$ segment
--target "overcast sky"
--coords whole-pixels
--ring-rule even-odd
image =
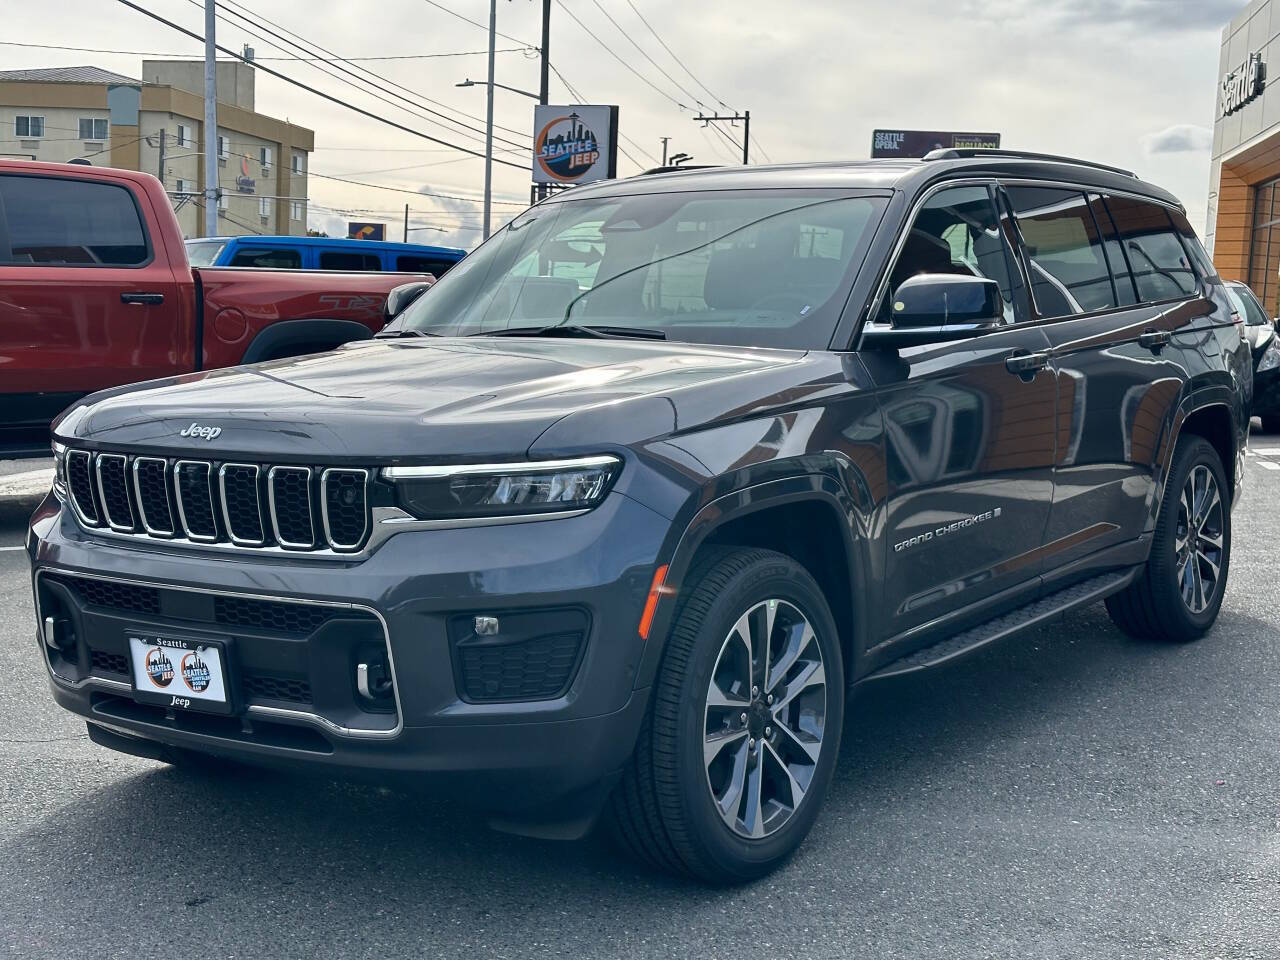
[[[699,162],[728,163],[735,149],[690,119],[702,103],[750,110],[757,157],[780,161],[867,157],[873,127],[999,131],[1006,147],[1068,154],[1129,167],[1182,197],[1197,228],[1203,227],[1221,29],[1244,0],[861,0],[777,3],[758,0],[554,0],[551,61],[588,102],[619,104],[624,177],[656,161],[662,135]],[[352,217],[389,220],[388,237],[397,239],[406,201],[414,215],[412,240],[472,246],[478,240],[479,203],[420,196],[431,192],[478,198],[483,188],[483,162],[356,115],[260,72],[257,83],[257,110],[316,130],[312,172],[395,186],[408,194],[311,178],[312,226],[341,234],[347,211],[375,211]],[[250,8],[345,58],[483,51],[487,33],[421,0],[278,0]],[[111,0],[53,0],[7,5],[3,40],[198,56],[200,45]],[[484,89],[454,87],[463,77],[484,78],[483,54],[363,63],[393,83],[477,118],[484,117]],[[232,49],[251,42],[263,63],[423,132],[482,149],[481,134],[440,125],[360,93],[306,64],[264,58],[285,56],[230,17],[219,28],[219,41]],[[0,68],[92,64],[138,76],[141,56],[0,46]],[[536,0],[498,0],[501,50],[539,41],[541,3]],[[529,143],[533,101],[500,90],[495,106],[500,136]],[[531,50],[499,53],[497,81],[536,92],[539,66]],[[495,197],[516,203],[529,196],[528,153],[507,155],[525,169],[495,168]],[[201,33],[202,14],[198,0],[142,0],[142,5]],[[440,0],[440,5],[481,23],[488,18],[486,0]],[[639,18],[637,10],[697,79],[683,70]],[[552,102],[577,102],[553,76]],[[509,204],[494,209],[504,220],[519,208]],[[469,127],[483,124],[451,112]]]

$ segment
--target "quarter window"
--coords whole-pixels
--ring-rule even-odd
[[[1047,188],[1014,186],[1007,189],[1026,251],[1033,295],[1039,314],[1047,319],[1113,308],[1117,302],[1098,229],[1083,194],[1075,191]]]
[[[1012,267],[1013,257],[987,186],[964,186],[945,189],[933,195],[921,208],[914,221],[890,276],[890,294],[907,279],[920,274],[952,274],[987,278],[996,281],[1000,288],[1004,307],[1005,322],[1012,323],[1025,317],[1023,289]],[[888,323],[893,299],[890,295],[881,306],[880,319]]]
[[[236,251],[230,262],[230,266],[268,268],[281,269],[301,269],[301,256],[299,251],[290,249],[244,248]]]
[[[0,205],[8,225],[8,241],[0,243],[0,263],[17,264],[107,266],[138,266],[149,259],[148,244],[136,204],[126,187],[62,178],[0,175]],[[6,236],[0,230],[0,241]]]
[[[324,251],[320,254],[319,265],[320,269],[356,271],[381,271],[381,262],[378,255],[353,252]]]
[[[1198,281],[1183,243],[1175,231],[1168,212],[1159,204],[1127,197],[1111,196],[1106,201],[1117,228],[1137,285],[1140,301],[1151,302],[1172,299],[1196,293]]]

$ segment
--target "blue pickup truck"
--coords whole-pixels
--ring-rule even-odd
[[[407,243],[319,237],[273,236],[239,236],[189,239],[185,242],[190,265],[201,267],[255,267],[275,269],[293,269],[429,273],[439,278],[466,255],[466,250]]]

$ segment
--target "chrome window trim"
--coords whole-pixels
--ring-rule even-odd
[[[180,522],[186,538],[192,542],[213,544],[217,542],[217,536],[216,529],[212,536],[197,535],[193,534],[188,524],[181,489],[180,476],[184,465],[203,466],[206,472],[206,492],[210,514],[216,528],[216,514],[213,508],[213,491],[212,487],[213,475],[212,465],[210,461],[181,459],[175,462],[173,469],[173,481],[175,496],[177,503]]]
[[[540,461],[496,463],[393,466],[382,468],[381,474],[387,480],[438,478],[484,473],[493,474],[513,474],[577,469],[620,464],[621,458],[614,455],[598,455],[586,457]]]
[[[34,572],[36,624],[44,623],[39,604],[39,578],[46,573],[163,589],[250,599],[357,610],[372,614],[379,622],[382,628],[396,709],[396,722],[393,728],[345,727],[313,712],[249,704],[246,708],[246,714],[312,725],[336,736],[355,739],[393,739],[404,729],[404,718],[388,623],[380,611],[371,605],[353,602],[305,599],[222,590],[215,588],[173,584],[42,566]],[[122,692],[132,694],[132,684],[91,676],[77,682],[61,676],[53,670],[44,641],[37,629],[37,640],[49,675],[59,684],[70,689],[97,688],[114,693]],[[123,723],[117,717],[109,721],[117,725]],[[149,729],[155,725],[142,724]]]
[[[72,457],[83,456],[85,460],[85,476],[90,488],[90,495],[92,500],[95,485],[93,473],[92,455],[88,450],[69,448],[66,453],[68,500],[71,504],[75,515],[82,525],[88,528],[97,529],[103,526],[98,507],[96,503],[92,504],[95,516],[91,519],[84,513],[76,495],[71,481]]]
[[[258,484],[262,469],[257,463],[225,462],[218,469],[218,491],[220,496],[222,517],[229,538],[233,545],[257,547],[266,546],[266,526],[262,521],[260,492]],[[257,540],[237,537],[232,526],[227,504],[225,474],[228,469],[233,467],[251,468],[254,472],[255,503],[259,513],[259,525],[263,534],[262,538]]]
[[[120,532],[134,532],[136,528],[133,515],[133,507],[129,497],[128,466],[128,459],[126,455],[117,453],[99,453],[94,459],[94,471],[97,483],[97,490],[102,514],[108,526],[113,530]],[[124,487],[130,515],[128,524],[119,524],[112,518],[103,486],[102,469],[104,460],[121,460],[121,477]]]
[[[369,488],[370,470],[363,468],[328,467],[322,470],[320,482],[320,496],[323,532],[325,540],[334,551],[348,554],[359,551],[369,533],[370,521]],[[364,485],[364,496],[363,525],[360,536],[351,544],[338,543],[333,536],[330,527],[327,491],[328,476],[334,472],[340,472],[360,474]]]
[[[311,492],[312,468],[288,465],[275,465],[268,470],[268,493],[269,513],[275,540],[280,546],[289,550],[313,550],[316,546],[316,535],[311,500]],[[310,532],[310,540],[305,543],[288,541],[281,536],[276,508],[275,485],[276,474],[282,471],[304,472],[306,478],[308,521]]]
[[[131,470],[133,486],[138,509],[138,515],[143,528],[149,535],[167,539],[176,536],[177,531],[172,509],[168,502],[168,484],[167,480],[168,462],[166,458],[146,456],[136,456],[133,461]],[[151,525],[147,515],[141,491],[139,476],[139,466],[144,462],[151,462],[160,463],[163,469],[161,487],[165,494],[169,515],[170,529],[166,531]]]

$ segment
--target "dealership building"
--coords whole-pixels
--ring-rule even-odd
[[[1256,291],[1272,316],[1280,314],[1280,0],[1253,0],[1224,28],[1220,53],[1206,236],[1219,271],[1225,278],[1245,281]],[[1268,76],[1270,66],[1275,76]]]
[[[148,172],[160,177],[173,201],[184,236],[200,236],[203,231],[203,61],[143,60],[141,80],[91,66],[0,71],[0,156],[56,162],[85,157],[90,163]],[[311,130],[255,112],[255,69],[241,62],[220,62],[217,67],[218,125],[219,235],[305,234],[307,222],[307,173],[315,136]]]

